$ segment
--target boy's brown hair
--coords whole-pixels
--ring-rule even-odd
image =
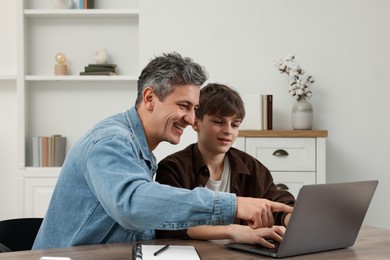
[[[245,116],[245,110],[243,102],[238,92],[227,86],[222,84],[214,83],[210,83],[203,87],[200,91],[200,96],[199,105],[195,112],[198,119],[202,120],[204,115],[208,115],[215,116],[213,115],[224,116],[235,116],[240,119],[243,120]]]

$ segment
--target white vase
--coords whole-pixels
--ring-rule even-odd
[[[311,130],[313,126],[313,111],[312,104],[304,98],[301,98],[295,102],[292,108],[291,120],[293,129],[296,130]]]
[[[98,49],[95,53],[95,60],[97,64],[106,64],[108,59],[108,53],[106,49],[105,48],[102,48]]]
[[[58,9],[71,9],[73,6],[73,0],[51,0],[51,1],[53,8]]]

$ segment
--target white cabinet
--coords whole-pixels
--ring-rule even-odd
[[[136,94],[136,83],[139,72],[139,0],[117,0],[113,1],[95,0],[95,9],[77,9],[79,1],[73,0],[75,5],[74,9],[53,9],[49,0],[18,0],[17,10],[18,14],[18,64],[16,80],[17,87],[18,129],[17,161],[19,185],[20,211],[23,216],[43,216],[61,167],[32,167],[32,137],[59,134],[67,137],[67,152],[84,132],[102,119],[115,113],[122,112],[134,105]],[[117,64],[118,76],[80,76],[79,74],[88,64],[95,63],[95,51],[101,48],[106,48],[109,55],[108,62]],[[55,55],[59,52],[65,52],[67,59],[68,75],[54,76]]]
[[[261,162],[270,170],[276,184],[282,187],[287,187],[290,192],[296,197],[302,185],[309,184],[317,184],[326,182],[326,146],[325,139],[327,135],[327,131],[298,131],[294,130],[288,131],[273,130],[265,131],[257,131],[245,130],[240,132],[240,139],[235,146],[245,151],[255,157]]]
[[[31,177],[30,178],[24,177],[24,215],[31,217],[40,217],[44,216],[51,198],[57,178],[45,178],[41,177],[37,178]]]

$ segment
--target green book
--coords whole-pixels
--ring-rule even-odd
[[[86,66],[85,68],[85,72],[116,72],[116,68],[110,67],[106,67],[94,66],[90,67],[92,66]]]
[[[106,63],[108,64],[88,64],[89,67],[107,67],[116,68],[117,66],[117,64],[109,63],[111,64]]]
[[[94,76],[102,75],[109,76],[113,75],[117,75],[117,73],[115,72],[102,71],[100,72],[80,72],[80,75],[92,75],[90,76],[96,75]]]
[[[94,9],[94,0],[87,0],[87,9]]]

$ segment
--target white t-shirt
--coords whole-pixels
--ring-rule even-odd
[[[214,191],[229,192],[230,192],[230,175],[231,177],[230,170],[230,166],[228,158],[225,155],[224,162],[224,168],[222,173],[221,180],[212,180],[210,177],[206,185],[207,188]]]

